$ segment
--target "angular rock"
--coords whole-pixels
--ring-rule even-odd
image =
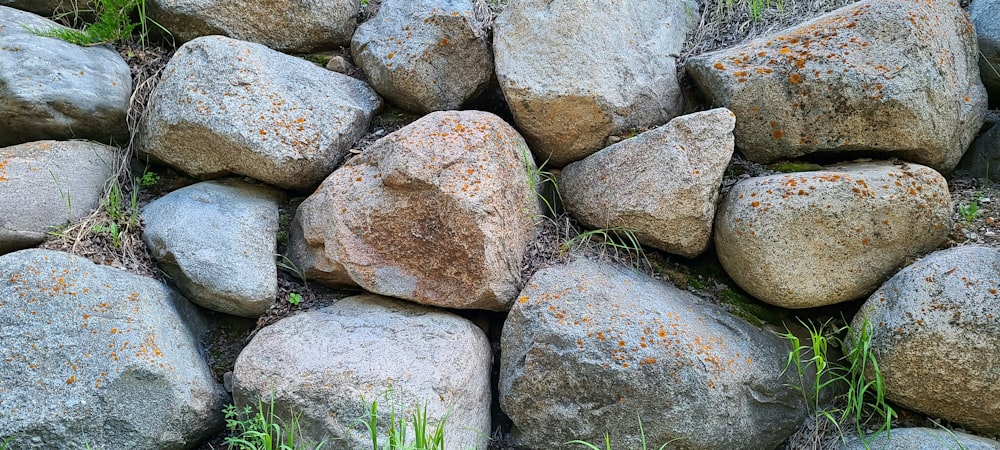
[[[985,400],[1000,396],[1000,368],[991,362],[1000,358],[1000,277],[1000,249],[981,247],[958,247],[934,253],[903,269],[871,295],[851,324],[858,331],[866,321],[870,326],[872,353],[878,362],[886,388],[886,398],[896,404],[959,424],[969,429],[989,435],[1000,434],[1000,404]]]
[[[296,273],[307,281],[311,280],[332,287],[353,287],[358,285],[351,277],[346,268],[339,262],[330,258],[325,251],[324,235],[319,231],[319,227],[324,226],[326,214],[321,210],[307,209],[300,205],[290,225],[289,237],[286,256],[300,273]],[[318,198],[312,202],[309,197],[303,204],[319,202]]]
[[[715,224],[715,240],[718,257],[726,272],[748,293],[770,304],[788,308],[810,308],[863,298],[871,293],[887,278],[911,259],[934,249],[945,240],[952,227],[952,204],[946,181],[940,174],[925,166],[877,162],[829,166],[820,171],[794,173],[752,178],[736,184],[720,204]]]
[[[444,434],[448,449],[487,448],[490,434],[490,383],[491,351],[485,334],[471,322],[452,313],[373,295],[363,295],[344,299],[329,307],[287,318],[261,330],[241,353],[235,364],[233,393],[237,404],[256,405],[259,398],[269,402],[273,396],[275,410],[287,417],[299,413],[302,433],[296,436],[298,442],[338,441],[336,448],[363,448],[372,444],[367,431],[357,420],[371,413],[365,402],[377,401],[381,424],[387,423],[391,404],[408,418],[415,408],[426,406],[431,428],[447,416]]]
[[[0,5],[0,118],[0,147],[47,139],[89,139],[107,143],[114,139],[124,142],[127,135],[125,116],[132,87],[130,70],[127,64],[114,49],[104,46],[83,47],[54,38],[38,36],[32,30],[46,30],[63,27],[51,21],[30,13]]]
[[[326,0],[322,1],[294,0],[231,1],[227,0],[153,0],[148,3],[150,17],[171,32],[172,36],[181,42],[188,42],[202,36],[223,35],[236,39],[258,43],[279,51],[294,53],[302,53],[348,46],[357,25],[357,17],[361,0]]]
[[[296,264],[308,271],[331,269],[330,277],[341,278],[340,267],[356,284],[373,293],[444,307],[507,310],[519,290],[521,261],[528,243],[534,236],[534,219],[542,215],[539,199],[533,189],[537,182],[537,171],[523,140],[516,131],[494,114],[476,111],[434,112],[383,138],[335,171],[299,208],[296,219],[302,238],[299,242],[297,230],[289,247],[298,247]]]
[[[278,224],[278,204],[281,194],[271,189],[234,180],[221,180],[200,183],[174,191],[148,204],[142,211],[144,221],[143,240],[161,269],[171,277],[178,290],[193,302],[208,309],[238,316],[255,317],[262,315],[273,302],[277,291],[277,283],[275,255]]]
[[[963,157],[958,167],[958,171],[964,171],[966,176],[977,179],[988,179],[992,181],[1000,181],[1000,116],[992,116],[988,115],[986,124],[989,128],[975,139]]]
[[[353,59],[367,76],[375,90],[390,102],[402,108],[421,113],[442,110],[455,110],[484,91],[491,80],[494,72],[492,50],[476,17],[472,0],[384,0],[375,16],[359,26],[352,39],[351,50]]]
[[[1000,442],[985,438],[947,429],[941,429],[916,427],[914,428],[902,428],[892,429],[889,435],[882,433],[876,436],[867,436],[867,443],[857,436],[850,436],[838,442],[834,450],[867,450],[871,449],[888,450],[929,450],[952,449],[975,450],[1000,450]]]
[[[771,36],[760,38],[732,48],[693,57],[686,62],[688,72],[713,104],[729,108],[737,115],[736,144],[751,161],[766,162],[820,152],[878,151],[947,172],[953,169],[981,126],[986,108],[986,94],[979,77],[975,34],[966,13],[954,1],[864,0]]]
[[[99,144],[80,141],[41,141],[0,148],[0,254],[33,246],[41,242],[54,227],[78,220],[89,214],[99,206],[105,184],[113,175],[113,162],[117,152],[114,148]]]
[[[11,449],[45,449],[120,448],[152,450],[191,448],[223,427],[221,409],[227,397],[201,356],[198,341],[204,324],[193,306],[158,281],[134,275],[61,252],[31,249],[0,256],[0,327],[0,363],[0,436],[14,436]]]
[[[975,27],[979,51],[979,64],[980,74],[989,96],[991,106],[1000,108],[1000,0],[973,0],[968,8],[969,16]]]
[[[559,176],[560,192],[568,211],[585,226],[592,229],[619,227],[633,230],[639,243],[692,258],[703,252],[708,246],[722,177],[734,150],[733,129],[736,119],[731,111],[721,108],[675,118],[667,124],[606,148],[580,161],[566,166]]]
[[[646,441],[653,449],[670,441],[672,448],[772,449],[793,434],[807,414],[801,395],[790,386],[798,381],[782,371],[790,346],[772,332],[759,329],[664,282],[645,277],[621,266],[581,259],[570,264],[542,269],[534,275],[508,315],[501,338],[500,405],[514,423],[515,444],[526,448],[553,449],[574,438],[603,443],[605,433],[610,431],[612,448],[640,448],[637,414],[642,421]]]
[[[318,67],[306,60],[282,54],[260,45],[217,36],[194,39],[176,51],[153,93],[139,132],[140,150],[195,177],[212,178],[232,173],[248,176],[286,189],[308,189],[316,186],[341,162],[350,148],[365,132],[372,116],[381,106],[381,100],[364,82]]]
[[[675,73],[675,56],[682,47],[687,31],[697,23],[697,4],[686,1],[649,0],[627,2],[577,0],[554,2],[546,0],[520,0],[509,4],[495,21],[494,50],[497,77],[516,123],[540,161],[559,167],[581,159],[606,146],[607,138],[630,130],[663,124],[682,111],[682,100]]]

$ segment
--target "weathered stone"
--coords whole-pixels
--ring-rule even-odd
[[[574,438],[603,443],[605,432],[610,432],[612,448],[640,448],[637,415],[642,422],[646,441],[653,449],[669,442],[672,448],[727,449],[772,449],[793,434],[807,414],[801,395],[790,386],[797,381],[781,370],[788,356],[788,345],[773,333],[755,327],[668,284],[615,265],[580,259],[570,264],[542,269],[534,275],[508,315],[501,338],[500,405],[514,423],[515,445],[536,449],[553,449]]]
[[[472,0],[383,0],[376,16],[362,24],[352,38],[351,50],[353,59],[367,76],[374,88],[390,102],[402,108],[421,113],[442,110],[455,110],[484,91],[494,74],[492,50],[476,17]]]
[[[665,125],[608,147],[580,161],[566,166],[559,176],[560,191],[567,210],[587,228],[611,228],[618,227],[633,230],[639,243],[692,258],[705,251],[709,243],[720,183],[734,149],[733,130],[735,119],[733,113],[723,108],[679,117]]]
[[[377,401],[380,423],[387,424],[390,405],[395,405],[396,412],[409,418],[415,409],[425,407],[431,428],[447,416],[444,432],[446,449],[487,448],[490,434],[490,378],[491,356],[489,344],[483,332],[468,320],[449,312],[372,295],[362,295],[341,300],[333,306],[287,318],[261,330],[240,354],[234,370],[234,398],[238,404],[256,405],[259,398],[268,403],[273,397],[275,410],[283,414],[300,414],[301,431],[295,442],[337,441],[335,448],[356,449],[372,445],[367,430],[357,421],[372,412],[366,402]]]
[[[215,381],[199,350],[198,337],[205,325],[192,305],[160,283],[61,252],[31,249],[0,256],[0,263],[0,359],[0,436],[13,436],[12,449],[49,449],[120,448],[157,450],[191,448],[223,427],[221,410],[227,395]]]
[[[1000,0],[973,0],[968,8],[968,13],[975,27],[979,51],[979,67],[981,77],[989,95],[990,103],[994,108],[1000,107]]]
[[[45,17],[50,17],[55,12],[65,7],[68,2],[65,0],[0,0],[0,6],[9,7],[33,13]],[[90,0],[85,1],[81,0],[77,2],[82,10],[92,5]]]
[[[33,32],[63,27],[51,21],[30,13],[0,5],[0,118],[0,147],[47,139],[89,139],[107,143],[114,139],[127,137],[125,117],[132,86],[130,68],[114,49],[104,46],[81,47],[56,38],[39,36]]]
[[[756,39],[746,44],[688,59],[686,66],[689,73],[714,104],[729,108],[737,115],[736,144],[751,161],[763,162],[820,152],[880,151],[945,172],[953,169],[981,126],[986,108],[986,93],[979,78],[975,34],[968,17],[955,1],[864,0],[771,36]]]
[[[647,0],[626,2],[579,0],[554,2],[547,0],[520,0],[508,4],[496,21],[494,43],[497,76],[516,123],[540,161],[559,167],[581,159],[604,147],[608,137],[633,129],[661,125],[682,111],[681,93],[676,79],[675,56],[681,49],[687,32],[697,22],[697,4],[687,1]]]
[[[267,188],[233,180],[200,183],[174,191],[148,204],[142,211],[144,222],[143,239],[154,259],[182,293],[194,303],[212,310],[245,317],[258,317],[273,303],[277,290],[276,264],[275,259],[279,193]]]
[[[860,330],[867,322],[871,339],[871,352],[878,362],[885,385],[887,399],[899,405],[959,424],[969,429],[992,435],[1000,434],[1000,403],[983,400],[996,398],[1000,393],[1000,367],[991,362],[1000,358],[1000,276],[1000,250],[982,247],[958,247],[934,253],[903,269],[871,295],[852,322],[853,328]]]
[[[977,179],[988,179],[992,181],[1000,181],[1000,116],[994,115],[991,119],[988,114],[987,123],[989,127],[987,131],[977,136],[961,160],[956,172],[962,172],[966,176]]]
[[[363,82],[319,67],[306,60],[282,54],[260,45],[217,36],[194,39],[176,51],[153,93],[142,123],[139,140],[141,150],[158,159],[193,176],[211,178],[233,173],[247,176],[287,189],[308,189],[316,186],[341,162],[350,148],[365,132],[372,116],[381,106],[381,99]]]
[[[847,437],[842,441],[838,441],[834,450],[868,450],[872,449],[885,450],[929,450],[952,449],[975,450],[1000,450],[1000,442],[985,438],[947,429],[941,429],[917,427],[915,428],[893,428],[889,434],[881,433],[875,436],[867,436],[867,443],[856,435]]]

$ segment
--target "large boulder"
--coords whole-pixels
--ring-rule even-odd
[[[962,172],[966,176],[977,179],[988,179],[992,181],[1000,181],[1000,116],[987,116],[987,121],[984,127],[988,127],[986,131],[977,136],[961,160],[956,173]]]
[[[582,160],[566,166],[559,176],[560,192],[567,210],[585,226],[591,228],[608,228],[619,227],[632,230],[640,243],[669,252],[692,257],[704,252],[709,243],[719,190],[723,175],[734,150],[733,129],[736,120],[732,112],[722,108],[675,118],[667,124],[606,148]]]
[[[736,144],[752,161],[763,162],[820,152],[877,151],[929,166],[944,173],[953,169],[981,126],[986,109],[986,93],[979,78],[977,44],[971,22],[956,1],[864,0],[771,36],[759,38],[739,46],[690,58],[685,67],[713,103],[730,109],[737,115]]]
[[[281,417],[299,416],[300,434],[296,434],[297,442],[337,441],[337,448],[357,449],[372,445],[368,432],[359,421],[371,413],[371,401],[377,402],[380,423],[386,425],[391,408],[408,420],[415,409],[425,407],[431,430],[444,419],[445,449],[487,448],[490,434],[490,383],[491,351],[485,334],[470,321],[452,313],[374,295],[363,295],[344,299],[329,307],[284,319],[261,330],[240,354],[234,368],[234,399],[238,405],[256,405],[259,399],[272,403]]]
[[[235,180],[221,180],[200,183],[174,191],[148,204],[142,211],[144,222],[143,239],[154,259],[182,293],[194,303],[212,310],[245,317],[259,317],[273,303],[277,290],[276,261],[276,236],[279,218],[278,205],[281,195],[272,189]]]
[[[35,32],[65,27],[33,14],[0,5],[0,118],[0,147],[47,139],[89,139],[107,143],[127,137],[126,116],[132,84],[129,66],[114,49],[104,46],[83,47],[55,38],[38,36]]]
[[[283,188],[303,190],[313,188],[335,169],[355,142],[363,136],[373,115],[381,106],[381,98],[363,82],[316,66],[308,61],[271,50],[261,45],[217,36],[197,38],[179,48],[164,70],[164,75],[153,92],[139,132],[140,150],[195,177],[212,178],[232,173],[248,176]]]
[[[1000,450],[1000,442],[994,440],[959,432],[944,428],[931,428],[915,427],[913,428],[900,428],[892,429],[890,433],[882,433],[862,439],[857,435],[849,436],[838,442],[832,450],[933,450],[950,449],[973,450]]]
[[[339,168],[299,207],[296,220],[303,241],[289,244],[308,256],[294,261],[303,270],[313,271],[322,267],[346,272],[351,280],[370,292],[443,307],[507,310],[519,290],[521,263],[526,247],[534,236],[534,220],[543,214],[535,190],[538,173],[521,136],[498,116],[480,111],[434,112],[385,137]]]
[[[495,22],[494,49],[497,77],[516,123],[540,161],[559,167],[581,159],[606,146],[607,137],[631,130],[663,124],[682,111],[682,98],[676,77],[675,60],[689,29],[696,24],[698,7],[692,1],[646,0],[625,2],[582,0],[553,1],[547,0],[520,0],[508,4]]]
[[[799,382],[789,373],[782,373],[790,349],[787,343],[770,331],[761,330],[664,282],[643,276],[621,266],[581,259],[569,265],[545,268],[534,275],[510,312],[501,334],[500,405],[514,423],[515,445],[535,449],[555,449],[573,438],[603,443],[605,433],[610,433],[612,448],[641,448],[637,418],[642,421],[646,441],[654,449],[667,442],[673,448],[723,449],[772,449],[793,434],[808,414],[802,396],[792,385]]]
[[[902,270],[872,294],[853,320],[852,327],[859,330],[867,323],[869,327],[871,352],[878,362],[885,385],[887,399],[901,406],[950,421],[989,435],[1000,435],[1000,403],[983,400],[996,398],[1000,393],[1000,366],[991,362],[1000,359],[1000,255],[999,249],[981,247],[959,247],[933,253]]]
[[[1000,0],[973,0],[968,8],[970,18],[975,26],[978,45],[980,53],[979,62],[980,75],[988,92],[990,103],[993,107],[1000,107]]]
[[[402,108],[421,113],[442,110],[455,110],[483,92],[494,75],[492,50],[476,17],[472,0],[384,0],[375,16],[362,24],[352,38],[351,51],[354,60],[367,76],[375,90],[390,102]]]
[[[869,162],[827,167],[819,171],[783,174],[747,179],[736,184],[720,204],[715,225],[716,250],[722,266],[738,285],[760,300],[785,308],[806,308],[827,305],[866,297],[894,272],[914,258],[935,248],[945,240],[952,227],[952,204],[946,181],[940,174],[928,167],[887,162]]]
[[[60,252],[31,249],[0,256],[0,338],[0,412],[0,436],[12,436],[11,449],[51,449],[118,448],[157,450],[191,448],[223,428],[221,409],[227,397],[221,385],[216,383],[200,352],[199,339],[205,325],[193,306],[161,283]]]
[[[37,245],[56,227],[81,219],[95,210],[100,204],[105,185],[114,175],[112,168],[114,159],[118,157],[116,149],[101,144],[79,141],[41,141],[0,148],[0,254]]]

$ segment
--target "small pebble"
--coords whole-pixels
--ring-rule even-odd
[[[325,67],[330,70],[343,74],[347,74],[349,70],[349,66],[347,62],[343,57],[339,56],[333,56],[327,63]]]

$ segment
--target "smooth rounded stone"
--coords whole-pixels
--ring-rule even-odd
[[[105,145],[80,141],[38,141],[4,148],[0,148],[0,254],[37,245],[42,242],[48,233],[61,225],[81,219],[99,207],[105,184],[113,176],[112,163],[117,156],[117,150]]]
[[[566,166],[561,172],[559,179],[560,190],[566,209],[585,226],[592,229],[623,228],[632,230],[640,243],[672,253],[692,258],[705,251],[709,244],[720,186],[726,168],[734,150],[733,129],[736,121],[733,113],[723,108],[677,117],[667,124],[610,146],[582,160]]]
[[[348,46],[357,25],[357,16],[362,0],[151,0],[148,4],[149,16],[165,28],[180,42],[187,42],[203,36],[222,35],[236,39],[258,43],[279,51],[294,53],[304,53]]]
[[[179,48],[166,67],[162,78],[153,92],[139,132],[140,150],[167,164],[195,177],[214,178],[230,174],[244,175],[285,189],[302,190],[314,188],[340,164],[353,144],[363,136],[374,113],[382,107],[381,98],[363,82],[325,69],[303,59],[282,54],[260,45],[217,36],[197,38]]]
[[[367,76],[374,89],[388,101],[404,109],[421,113],[443,110],[456,110],[485,90],[494,74],[492,50],[476,17],[472,0],[384,0],[375,16],[362,24],[352,38],[351,51],[353,59]]]
[[[646,441],[654,449],[669,441],[672,448],[727,449],[772,449],[793,434],[808,414],[800,393],[790,386],[797,382],[791,373],[782,373],[790,346],[774,333],[757,328],[669,284],[610,263],[579,259],[567,265],[544,268],[533,276],[511,310],[502,331],[499,389],[501,407],[513,422],[515,443],[519,448],[554,449],[573,439],[604,443],[605,433],[610,433],[612,448],[641,448],[637,417],[642,421]]]
[[[686,64],[688,72],[713,104],[727,107],[737,115],[736,145],[751,161],[766,162],[815,153],[882,152],[945,172],[953,169],[980,128],[987,107],[986,92],[979,77],[975,33],[966,13],[952,0],[866,0],[852,4],[789,29],[735,47],[690,58]]]
[[[310,273],[330,269],[329,279],[342,279],[341,269],[356,283],[370,292],[436,306],[466,309],[508,310],[518,291],[522,258],[535,233],[534,220],[543,214],[534,186],[538,185],[537,171],[522,137],[511,127],[494,114],[476,111],[434,112],[381,139],[338,169],[298,208],[290,246],[295,264]]]
[[[0,256],[0,352],[0,436],[12,436],[11,449],[112,449],[143,449],[154,450],[191,448],[221,430],[224,424],[221,409],[228,398],[221,385],[217,384],[200,352],[199,337],[207,329],[195,307],[161,283],[62,252],[31,249]]]
[[[559,167],[581,159],[606,146],[609,136],[622,134],[630,130],[661,125],[682,112],[682,96],[676,77],[676,54],[680,52],[687,32],[697,24],[698,6],[690,1],[647,0],[628,2],[581,0],[519,0],[508,4],[496,20],[494,31],[494,50],[497,78],[516,123],[540,161]]]
[[[273,303],[277,292],[276,239],[279,218],[278,205],[282,194],[269,188],[234,180],[221,180],[195,184],[172,192],[148,204],[141,210],[144,221],[143,240],[159,267],[172,278],[179,291],[196,304],[211,310],[244,317],[259,317]]]
[[[64,27],[34,14],[0,5],[0,118],[0,147],[47,139],[88,139],[107,143],[117,139],[123,141],[127,139],[126,114],[132,87],[130,68],[113,48],[105,46],[79,46],[54,38],[38,36],[32,30],[46,30]]]
[[[1000,106],[1000,0],[973,0],[968,8],[968,14],[975,27],[979,51],[979,67],[981,77],[989,95],[991,105],[995,107]]]
[[[1000,450],[1000,443],[994,440],[946,429],[916,427],[912,428],[893,428],[889,434],[881,433],[875,436],[866,437],[867,442],[856,435],[847,437],[842,441],[838,441],[833,450],[868,450],[872,449],[885,450],[932,450],[951,449],[974,450]]]
[[[65,0],[0,0],[0,6],[9,7],[33,13],[45,17],[50,17],[58,10],[65,7],[68,2]],[[89,1],[78,0],[76,3],[83,8],[93,7]]]
[[[736,184],[720,204],[714,234],[717,254],[723,267],[738,285],[758,299],[784,308],[809,308],[838,303],[866,297],[894,272],[914,258],[932,250],[944,241],[952,228],[952,202],[945,179],[933,169],[913,164],[882,162],[866,162],[827,167],[819,171],[783,174],[747,179]]]
[[[328,447],[357,449],[372,445],[368,432],[358,420],[371,413],[370,402],[377,401],[380,423],[386,424],[391,407],[408,418],[416,408],[426,408],[430,428],[447,417],[444,429],[446,449],[488,448],[490,432],[490,386],[491,352],[486,335],[469,320],[445,311],[373,295],[362,295],[344,299],[329,307],[286,318],[261,330],[240,354],[235,364],[233,396],[238,405],[256,405],[258,400],[271,401],[284,418],[298,413],[301,433],[296,435],[296,442],[327,442]]]
[[[886,398],[896,404],[959,424],[966,428],[989,435],[1000,434],[1000,403],[983,399],[993,399],[1000,395],[1000,367],[992,362],[1000,358],[1000,276],[1000,250],[986,247],[958,247],[936,252],[903,269],[872,294],[853,320],[852,327],[859,330],[866,321],[870,325],[871,351],[878,362],[886,388]]]

